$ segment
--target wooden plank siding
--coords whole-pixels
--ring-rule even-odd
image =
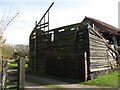
[[[91,72],[104,70],[109,69],[111,68],[111,64],[114,65],[116,65],[115,58],[113,58],[113,57],[108,51],[109,49],[108,48],[101,38],[98,37],[92,33],[89,33],[89,40],[90,54],[90,70]]]

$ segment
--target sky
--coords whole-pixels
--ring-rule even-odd
[[[19,14],[10,24],[7,28],[4,33],[4,38],[6,38],[6,43],[13,44],[29,44],[29,36],[31,32],[35,26],[35,21],[39,21],[48,8],[53,1],[54,3],[50,11],[50,29],[72,24],[81,22],[85,17],[86,16],[100,20],[116,27],[118,27],[118,4],[119,0],[0,0],[0,18],[4,19],[4,21],[6,21],[12,18],[18,11],[19,13]]]

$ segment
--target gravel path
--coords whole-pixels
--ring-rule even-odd
[[[51,79],[43,77],[37,77],[29,75],[26,75],[26,88],[25,86],[26,89],[24,90],[41,90],[41,88],[67,88],[65,89],[70,88],[68,89],[73,88],[96,88],[97,89],[102,88],[104,87],[93,86],[89,85],[91,86],[85,85],[75,84],[71,84],[67,82],[59,81],[60,80]]]

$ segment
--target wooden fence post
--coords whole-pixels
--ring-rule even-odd
[[[23,90],[24,89],[25,83],[25,59],[22,57],[21,56],[19,63],[19,89],[23,88],[21,89]]]
[[[88,71],[87,66],[88,68],[87,63],[87,52],[85,52],[84,55],[85,67],[85,81],[87,81],[88,73],[87,75]]]

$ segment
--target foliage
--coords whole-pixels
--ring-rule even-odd
[[[27,56],[28,57],[29,50],[29,46],[28,45],[20,44],[18,45],[14,45],[14,48],[13,46],[15,53],[16,53],[20,56],[22,57],[26,57]]]
[[[0,49],[0,55],[4,56],[3,57],[3,59],[10,59],[14,58],[14,53],[17,53],[19,56],[24,57],[28,57],[29,50],[29,46],[27,45],[14,45],[14,46],[7,44],[3,44],[1,48]]]
[[[85,82],[82,84],[88,85],[92,85],[103,86],[107,86],[115,88],[119,88],[118,87],[120,88],[119,82],[120,80],[120,71],[116,72],[114,72],[108,75],[103,76],[96,79]]]
[[[11,59],[14,52],[14,51],[13,47],[8,44],[4,44],[2,48],[2,54],[4,59]]]

